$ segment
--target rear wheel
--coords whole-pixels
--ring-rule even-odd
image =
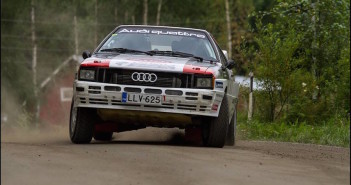
[[[224,146],[226,140],[226,136],[228,131],[228,124],[229,120],[228,115],[228,103],[226,95],[225,94],[220,107],[220,109],[219,116],[211,119],[212,120],[208,123],[204,123],[203,126],[203,142],[205,146],[214,147],[218,147],[220,148]]]
[[[70,138],[73,143],[79,144],[86,143],[90,143],[92,139],[94,127],[94,121],[97,115],[95,109],[78,107],[74,107],[74,101],[72,100],[70,116],[70,124],[69,128]]]

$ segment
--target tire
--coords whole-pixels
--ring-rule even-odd
[[[225,145],[230,146],[235,146],[235,142],[236,130],[237,114],[236,109],[235,110],[230,123],[228,129],[228,131]]]
[[[203,142],[205,146],[222,148],[224,146],[226,139],[226,137],[228,130],[229,115],[228,110],[228,101],[226,96],[225,94],[221,104],[219,113],[218,117],[212,118],[210,122],[203,125]]]
[[[94,135],[94,139],[100,141],[111,141],[112,139],[113,132],[95,132]]]
[[[90,143],[92,139],[93,135],[94,127],[94,121],[97,115],[96,113],[96,109],[88,108],[77,107],[75,108],[73,107],[74,101],[72,100],[70,116],[70,121],[69,128],[70,138],[73,143],[79,144]]]

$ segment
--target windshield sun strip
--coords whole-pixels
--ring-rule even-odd
[[[152,28],[141,26],[132,27],[130,26],[120,26],[116,28],[107,36],[105,38],[98,46],[95,50],[94,53],[95,54],[99,53],[101,54],[100,50],[103,45],[113,36],[111,35],[117,34],[120,29],[129,28],[148,29],[164,30],[173,31],[191,31],[198,32],[204,34],[205,38],[203,39],[207,39],[209,42],[214,52],[216,58],[214,58],[215,60],[210,59],[206,59],[204,58],[205,61],[215,62],[219,62],[218,58],[220,58],[219,55],[218,50],[215,46],[215,41],[210,35],[208,32],[201,30],[184,29],[180,29],[171,27],[170,28],[164,27],[158,27]]]

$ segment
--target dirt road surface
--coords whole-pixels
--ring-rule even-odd
[[[238,141],[236,147],[212,148],[207,148],[186,143],[182,131],[177,129],[163,129],[149,128],[141,130],[115,134],[114,139],[111,143],[96,142],[86,145],[71,144],[66,130],[27,132],[2,131],[1,146],[1,185],[18,185],[22,184],[31,185],[118,185],[122,184],[131,185],[174,185],[189,184],[196,185],[239,184],[282,185],[289,184],[300,185],[307,184],[311,185],[316,184],[350,184],[350,155],[349,148],[345,148],[303,144],[248,141]]]

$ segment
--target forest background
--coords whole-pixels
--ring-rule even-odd
[[[215,37],[221,48],[229,51],[229,55],[237,64],[233,69],[236,75],[248,76],[252,71],[261,89],[254,91],[254,109],[252,119],[248,120],[247,106],[241,107],[238,112],[238,132],[240,137],[244,139],[274,140],[335,145],[349,147],[350,137],[350,0],[344,0],[208,0],[15,0],[1,0],[1,110],[2,116],[1,127],[27,127],[44,124],[36,118],[36,107],[44,91],[41,91],[38,84],[47,78],[66,58],[75,54],[80,55],[83,50],[93,51],[99,42],[118,25],[127,24],[141,24],[186,27],[206,29]],[[244,105],[248,104],[249,90],[246,86],[240,88],[240,98]],[[37,64],[33,66],[34,55]],[[6,114],[6,123],[2,118]]]

